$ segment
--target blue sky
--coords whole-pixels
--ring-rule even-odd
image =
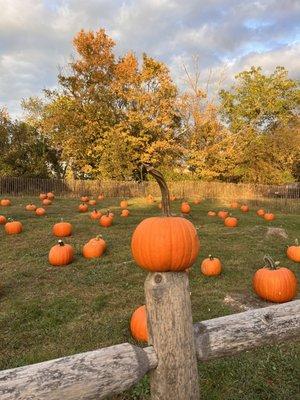
[[[139,56],[144,52],[167,63],[175,81],[183,88],[183,63],[191,69],[195,56],[198,60],[201,72],[201,79],[204,85],[212,69],[212,85],[216,84],[225,73],[225,84],[229,84],[236,73],[253,65],[261,65],[266,73],[272,72],[276,65],[284,65],[290,72],[292,78],[300,78],[300,0],[294,0],[205,0],[72,0],[0,0],[0,107],[6,106],[13,117],[21,116],[20,102],[23,98],[41,94],[43,88],[55,88],[58,67],[66,64],[72,52],[72,38],[81,28],[94,30],[104,27],[117,43],[116,52],[118,56],[132,50]]]

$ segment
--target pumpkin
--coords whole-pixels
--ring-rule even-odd
[[[107,213],[100,218],[99,223],[102,227],[106,227],[106,228],[111,226],[113,222],[113,218],[110,214],[110,212],[108,209]]]
[[[5,198],[3,199],[2,199],[0,203],[2,207],[3,206],[10,206],[11,205],[11,201],[9,199]]]
[[[264,209],[260,209],[256,211],[257,216],[262,217],[265,215],[265,210]]]
[[[184,201],[186,202],[182,202],[181,207],[181,212],[184,214],[189,214],[191,210],[191,208],[188,202]]]
[[[145,305],[141,305],[143,306],[138,307],[133,313],[131,317],[130,324],[130,328],[131,334],[134,339],[138,341],[146,342],[148,341],[147,320],[147,316],[146,309]]]
[[[98,196],[98,200],[103,200],[104,199],[104,195],[103,194],[99,194]]]
[[[297,239],[295,239],[295,245],[292,245],[287,248],[287,257],[291,260],[295,262],[300,262],[300,248],[299,243]]]
[[[71,236],[72,232],[72,225],[68,222],[61,220],[61,222],[57,223],[53,226],[52,231],[53,235],[59,237],[64,237]]]
[[[240,208],[241,211],[244,212],[248,212],[249,210],[249,206],[245,204],[243,204]]]
[[[0,225],[5,225],[7,221],[5,216],[1,215],[0,216]]]
[[[232,201],[230,205],[231,208],[236,209],[240,207],[239,203],[236,201]]]
[[[104,240],[100,238],[94,238],[84,245],[83,248],[82,253],[84,257],[89,259],[94,258],[101,257],[106,249],[106,244]]]
[[[295,297],[297,290],[297,280],[293,272],[287,268],[283,267],[278,268],[278,263],[275,263],[269,255],[264,257],[265,266],[261,268],[256,271],[253,277],[253,288],[256,294],[263,299],[266,300],[277,303],[281,303],[286,302],[291,300]]]
[[[41,201],[42,200],[43,200],[47,198],[47,194],[45,193],[40,193],[39,197]]]
[[[25,210],[28,211],[34,211],[38,208],[33,204],[31,203],[27,205],[26,204]]]
[[[93,206],[96,205],[96,200],[92,199],[88,201],[88,204]]]
[[[87,196],[82,196],[81,198],[81,202],[83,202],[84,203],[89,201],[89,197]]]
[[[101,212],[96,209],[94,209],[90,214],[91,219],[96,220],[101,218],[102,214]]]
[[[120,203],[120,207],[124,209],[126,209],[128,206],[128,202],[126,200],[122,200]]]
[[[52,201],[50,199],[46,198],[47,199],[42,200],[42,204],[47,206],[52,204]]]
[[[124,217],[128,217],[129,215],[129,210],[127,209],[123,209],[121,213],[121,216]]]
[[[215,216],[218,214],[214,211],[210,211],[212,210],[208,211],[207,215],[211,217]]]
[[[10,221],[6,223],[4,227],[6,232],[8,235],[17,234],[21,233],[23,229],[22,223],[18,221]]]
[[[66,244],[61,240],[59,240],[57,244],[53,246],[50,250],[48,258],[49,259],[49,263],[54,266],[60,266],[67,265],[73,261],[74,255],[74,250],[72,246],[68,244]]]
[[[88,211],[88,206],[85,204],[83,203],[79,205],[78,208],[79,212],[83,213]]]
[[[219,218],[223,219],[227,218],[229,214],[228,211],[227,211],[222,210],[218,212],[218,217],[221,217]]]
[[[36,215],[41,216],[45,215],[46,214],[46,210],[44,208],[40,207],[38,208],[37,208],[35,212],[36,212]]]
[[[96,241],[102,245],[104,249],[105,252],[107,248],[107,245],[105,241],[102,236],[103,235],[98,235],[94,238],[90,239],[90,241]]]
[[[224,223],[225,226],[228,227],[233,228],[237,226],[238,225],[238,221],[237,218],[229,216],[230,217],[225,218]]]
[[[216,258],[211,255],[209,255],[209,257],[203,260],[200,267],[202,274],[206,275],[207,276],[217,276],[221,274],[222,268],[221,261],[217,258]]]
[[[201,203],[201,199],[199,198],[195,198],[193,202],[195,203],[193,204],[200,204]]]
[[[263,218],[267,221],[273,221],[275,219],[275,215],[273,213],[267,212],[266,212],[263,217],[265,217]]]
[[[55,196],[54,195],[52,192],[48,192],[47,194],[47,198],[51,200],[53,200]]]
[[[148,165],[144,165],[144,169],[155,178],[159,185],[162,193],[162,206],[163,216],[146,218],[137,226],[132,236],[131,245],[132,254],[134,259],[139,266],[144,269],[155,272],[178,271],[182,271],[188,269],[195,261],[200,249],[199,239],[194,225],[188,220],[182,217],[171,216],[170,209],[169,191],[165,181],[161,173]]]

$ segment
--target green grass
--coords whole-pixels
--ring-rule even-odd
[[[139,305],[144,303],[143,283],[147,274],[133,263],[130,251],[130,238],[135,227],[143,218],[160,213],[156,205],[147,205],[140,200],[130,200],[130,218],[119,218],[118,199],[105,200],[100,204],[103,209],[108,206],[116,213],[115,224],[109,229],[102,228],[86,214],[77,213],[78,200],[58,199],[48,208],[46,217],[36,217],[33,213],[24,211],[24,207],[32,198],[13,198],[11,207],[0,207],[0,213],[21,220],[25,228],[21,235],[6,236],[2,226],[0,230],[0,369],[16,367],[128,341],[134,343],[128,328],[131,313]],[[224,205],[205,201],[199,205],[192,205],[191,219],[198,229],[201,245],[199,257],[190,274],[191,297],[194,322],[234,313],[240,311],[223,302],[225,295],[240,295],[247,305],[258,301],[251,288],[251,279],[255,270],[262,266],[262,259],[266,252],[299,275],[299,266],[285,257],[285,245],[292,241],[300,230],[300,214],[276,212],[277,219],[270,224],[256,216],[252,209],[247,215],[237,211],[232,213],[240,218],[239,226],[232,230],[223,226],[221,219],[206,217],[208,209],[222,209]],[[278,346],[272,345],[233,357],[213,361],[199,365],[201,391],[204,399],[241,400],[296,400],[298,392],[296,354],[298,349],[296,343],[286,343]],[[76,252],[75,261],[67,267],[59,268],[49,266],[47,257],[50,247],[57,242],[51,233],[51,226],[62,217],[74,225],[74,235],[65,241],[74,245]],[[108,251],[101,259],[88,261],[81,257],[82,244],[100,232],[108,244]],[[222,275],[217,278],[207,278],[199,274],[199,263],[210,253],[221,258],[224,267]],[[148,377],[145,377],[134,389],[114,398],[123,399],[149,399]],[[290,238],[286,240],[276,237],[266,238],[265,234],[269,226],[283,227],[287,232]],[[179,208],[179,202],[173,202],[172,207],[175,213]]]

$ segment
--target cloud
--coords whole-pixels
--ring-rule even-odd
[[[299,78],[300,42],[299,24],[300,14],[300,2],[296,0],[251,0],[244,2],[237,0],[150,0],[16,0],[0,0],[0,105],[6,105],[13,116],[20,116],[20,99],[33,95],[39,95],[43,88],[56,86],[58,67],[66,64],[72,52],[72,38],[81,29],[98,29],[103,26],[117,43],[116,52],[119,55],[131,50],[139,56],[144,52],[167,63],[176,82],[182,86],[182,62],[191,68],[193,55],[198,55],[204,83],[212,68],[214,73],[210,80],[216,83],[220,80],[220,74],[225,68],[229,80],[238,72],[252,65],[261,65],[267,72],[271,72],[276,65],[285,65],[293,78]]]

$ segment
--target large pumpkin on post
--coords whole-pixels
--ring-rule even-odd
[[[163,216],[146,218],[137,226],[132,236],[131,245],[132,255],[136,262],[141,268],[154,272],[183,271],[189,268],[195,261],[200,249],[200,244],[196,229],[190,221],[182,217],[171,216],[169,191],[165,181],[161,173],[150,166],[145,166],[146,170],[155,178],[159,185],[162,193],[162,206]]]
[[[277,303],[281,303],[286,302],[291,300],[295,297],[297,290],[297,281],[295,276],[293,272],[287,268],[283,267],[277,268],[277,265],[270,256],[265,256],[264,260],[266,264],[265,266],[257,270],[253,278],[253,288],[256,294],[263,299],[266,300]]]

